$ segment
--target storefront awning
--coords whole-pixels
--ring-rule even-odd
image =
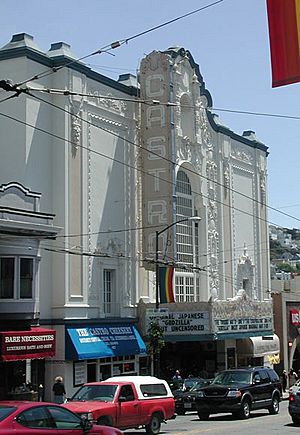
[[[120,356],[140,354],[146,353],[146,346],[135,326],[127,324],[117,324],[113,325],[91,325],[80,328],[67,328],[66,347],[66,359],[74,359],[79,360]]]
[[[269,355],[274,355],[280,353],[280,344],[279,337],[275,334],[268,336],[256,336],[247,338],[239,341],[238,346],[238,350],[241,354],[253,357],[263,357]]]
[[[33,327],[27,331],[0,331],[0,359],[3,361],[12,361],[50,357],[55,356],[55,344],[56,332],[55,330],[37,327]]]

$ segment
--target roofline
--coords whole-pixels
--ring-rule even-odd
[[[17,47],[15,48],[0,50],[0,61],[10,59],[24,57],[50,68],[61,66],[67,66],[67,68],[71,69],[84,74],[89,78],[107,86],[115,88],[117,90],[136,97],[139,91],[134,87],[127,86],[101,74],[94,71],[90,68],[79,61],[63,55],[55,57],[50,57],[29,47]]]
[[[209,108],[214,107],[213,106],[213,101],[210,92],[206,89],[204,80],[200,72],[199,64],[196,63],[190,51],[186,50],[182,47],[177,50],[170,48],[163,52],[168,54],[174,59],[178,56],[187,57],[192,68],[195,72],[197,76],[199,82],[200,88],[200,95],[206,97],[208,104],[208,108],[206,110],[208,120],[210,124],[214,131],[227,135],[231,138],[243,143],[253,148],[256,148],[265,152],[268,156],[268,147],[262,143],[263,142],[248,139],[244,136],[234,132],[228,127],[217,124],[214,119],[213,114]]]

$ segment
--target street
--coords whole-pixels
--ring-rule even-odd
[[[182,435],[191,434],[195,435],[199,434],[226,435],[231,435],[235,432],[245,435],[251,434],[260,435],[268,435],[272,433],[299,434],[299,427],[294,426],[288,413],[288,401],[286,400],[280,403],[280,410],[278,415],[271,415],[265,410],[251,412],[251,418],[247,420],[241,420],[235,419],[229,414],[224,414],[214,415],[207,421],[200,421],[196,413],[189,413],[183,416],[179,416],[174,420],[169,421],[162,425],[161,435]],[[127,430],[124,435],[145,435],[145,430]]]

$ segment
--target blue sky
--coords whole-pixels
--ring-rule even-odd
[[[191,16],[133,40],[114,51],[114,56],[103,54],[91,57],[85,61],[94,69],[115,79],[121,74],[128,72],[135,74],[141,59],[153,50],[164,50],[170,46],[179,45],[189,50],[198,64],[206,85],[212,96],[214,107],[232,110],[299,116],[299,84],[272,89],[267,17],[265,0],[224,0],[218,4]],[[13,34],[25,32],[31,34],[40,48],[47,51],[52,43],[62,41],[70,44],[73,51],[79,58],[117,40],[121,40],[176,17],[209,4],[214,0],[190,0],[185,2],[177,0],[130,0],[89,0],[85,2],[77,0],[53,0],[49,1],[29,0],[11,3],[11,0],[1,0],[0,30],[0,47],[9,42]],[[299,168],[299,133],[300,121],[273,117],[226,113],[215,110],[224,124],[240,134],[245,130],[254,130],[258,138],[269,147],[268,168],[268,200],[271,207],[294,217],[290,218],[270,209],[269,222],[288,227],[300,227]]]

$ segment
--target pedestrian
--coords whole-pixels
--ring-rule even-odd
[[[289,387],[291,387],[296,382],[297,378],[298,378],[296,373],[292,367],[289,372],[289,377],[288,375],[289,381]]]
[[[64,403],[65,395],[66,394],[65,387],[63,382],[63,378],[61,376],[57,376],[55,379],[55,382],[52,388],[52,390],[54,393],[54,402],[58,404],[60,404]]]
[[[285,392],[287,387],[287,375],[286,370],[283,370],[281,377],[282,387],[283,392]]]
[[[182,378],[179,370],[177,369],[175,372],[175,373],[172,379],[175,381],[182,381]]]
[[[39,384],[38,389],[38,401],[43,401],[44,393],[44,388],[42,384]]]

